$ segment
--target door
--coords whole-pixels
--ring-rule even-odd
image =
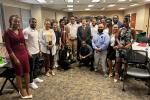
[[[136,22],[136,13],[132,13],[131,16],[131,23],[130,24],[132,28],[135,28]]]

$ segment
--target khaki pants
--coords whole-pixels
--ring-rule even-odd
[[[77,40],[76,39],[74,40],[69,40],[69,44],[71,48],[71,58],[74,59],[75,59],[76,55],[77,47]]]
[[[94,55],[94,67],[95,69],[99,69],[99,64],[101,64],[102,68],[104,74],[106,74],[107,70],[106,61],[107,52],[96,52],[95,50]]]

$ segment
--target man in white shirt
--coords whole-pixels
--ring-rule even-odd
[[[38,21],[34,18],[30,18],[29,22],[30,26],[23,30],[24,37],[26,41],[26,45],[29,52],[31,56],[30,61],[30,87],[34,89],[37,89],[38,87],[36,83],[39,83],[44,81],[37,77],[38,75],[39,66],[37,65],[39,58],[40,53],[39,44],[39,34],[36,28],[37,22]]]
[[[96,22],[97,22],[95,17],[94,19],[93,17],[91,27],[91,34],[92,38],[94,35],[98,33],[98,26]]]
[[[68,24],[69,30],[70,31],[69,34],[69,43],[71,47],[72,51],[72,59],[75,60],[77,48],[77,32],[78,26],[75,20],[75,18],[76,17],[72,16],[70,18],[70,23]]]

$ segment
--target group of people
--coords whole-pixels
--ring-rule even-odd
[[[119,71],[121,67],[121,63],[122,57],[126,54],[126,50],[131,48],[131,42],[135,40],[135,33],[134,29],[130,28],[129,23],[129,18],[125,17],[123,23],[119,21],[119,17],[116,15],[111,18],[102,17],[98,18],[94,17],[91,19],[82,18],[79,22],[76,17],[72,16],[68,19],[65,17],[59,20],[59,24],[57,20],[51,20],[48,18],[45,19],[44,24],[44,29],[37,29],[37,22],[36,18],[29,18],[29,27],[25,28],[26,29],[21,29],[20,24],[20,19],[18,15],[12,15],[9,19],[9,24],[10,24],[9,28],[5,31],[4,36],[5,45],[16,73],[16,79],[20,97],[23,98],[33,98],[29,90],[29,87],[35,89],[39,88],[36,83],[40,83],[44,81],[38,77],[39,73],[38,72],[39,67],[37,63],[41,55],[44,59],[45,74],[46,76],[55,75],[54,68],[59,66],[58,60],[59,60],[58,54],[60,49],[65,45],[68,45],[71,49],[71,55],[70,60],[74,62],[79,62],[80,68],[82,64],[89,65],[91,71],[98,71],[101,63],[103,74],[104,72],[104,77],[110,77],[114,76],[114,81],[117,82],[119,78]],[[22,76],[26,77],[25,78],[26,89],[26,93],[23,92],[22,85]],[[115,60],[115,65],[113,69],[113,66],[112,60]],[[114,73],[112,72],[115,68]]]

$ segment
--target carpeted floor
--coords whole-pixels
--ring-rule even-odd
[[[41,78],[45,81],[44,82],[38,84],[39,88],[36,90],[31,90],[32,93],[34,97],[33,96],[33,100],[150,100],[150,96],[146,95],[147,91],[147,87],[146,87],[144,82],[135,80],[133,79],[128,80],[128,82],[125,87],[126,87],[126,92],[122,92],[122,82],[115,83],[113,82],[113,78],[104,78],[102,74],[94,72],[89,71],[89,69],[85,67],[80,68],[76,67],[76,64],[75,64],[71,66],[73,67],[73,68],[67,71],[64,71],[56,70],[56,76],[52,76],[48,77],[44,76],[44,75],[39,78]],[[16,91],[12,90],[6,91],[6,90],[2,93],[4,94],[0,96],[0,100],[19,100],[19,97]],[[0,85],[2,84],[4,80],[2,79],[0,79]],[[9,84],[8,83],[6,88],[10,88]]]

